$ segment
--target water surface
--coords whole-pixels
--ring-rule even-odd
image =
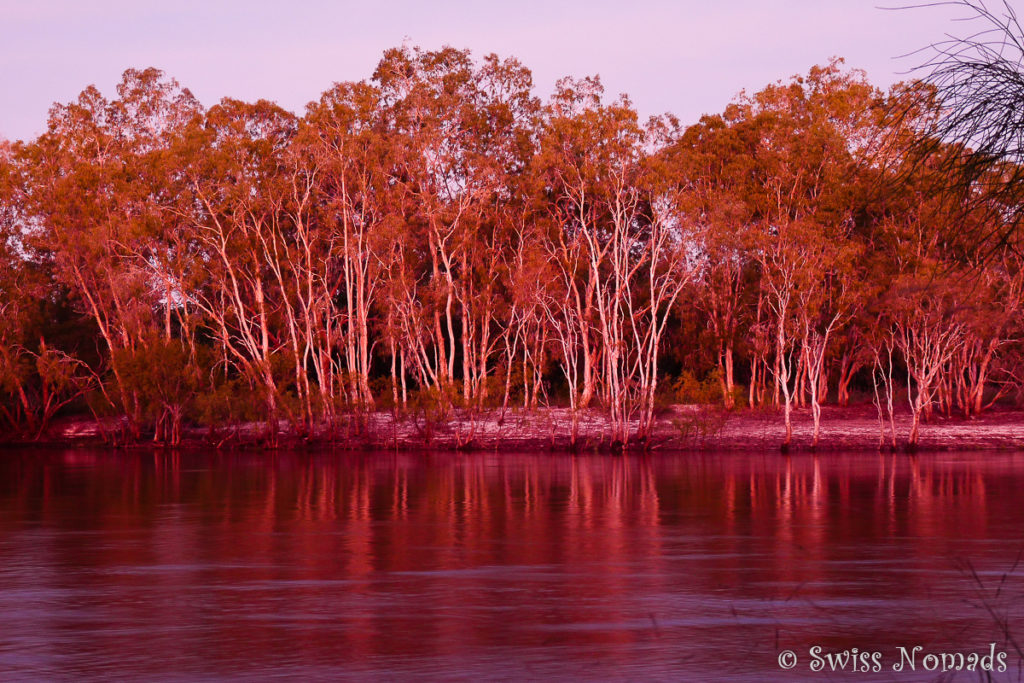
[[[993,454],[777,456],[699,455],[625,457],[530,454],[169,454],[41,451],[0,453],[0,679],[396,679],[591,679],[758,680],[783,677],[776,660],[784,648],[796,652],[799,665],[784,676],[830,681],[843,675],[808,671],[808,648],[880,650],[887,671],[849,674],[849,680],[932,680],[938,673],[889,671],[900,645],[932,651],[987,652],[992,641],[1008,653],[1006,678],[1017,680],[1018,656],[999,623],[1024,640],[1024,560],[1017,566],[1024,543],[1024,455]]]

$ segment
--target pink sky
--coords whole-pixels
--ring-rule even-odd
[[[0,0],[0,137],[28,139],[44,129],[48,107],[55,101],[68,101],[90,83],[110,95],[124,68],[156,66],[179,80],[209,106],[225,95],[245,99],[268,98],[297,113],[335,81],[368,79],[383,50],[407,40],[428,49],[445,45],[516,57],[534,72],[537,95],[546,98],[559,76],[600,74],[610,95],[627,92],[643,115],[671,111],[688,124],[704,113],[720,111],[741,89],[755,90],[772,81],[802,72],[834,55],[845,57],[849,66],[865,69],[874,84],[887,86],[916,64],[915,58],[893,59],[938,40],[947,32],[963,33],[970,27],[949,21],[965,12],[944,7],[885,12],[870,0],[736,0],[726,3],[691,0],[672,2],[531,1],[500,3],[458,1],[444,2],[215,1],[187,0],[145,3],[138,0],[76,1]]]

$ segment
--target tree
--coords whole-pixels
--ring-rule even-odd
[[[46,133],[30,143],[0,144],[0,423],[23,436],[36,434],[57,412],[99,407],[102,396],[128,427],[128,437],[179,442],[186,424],[264,419],[270,443],[280,435],[334,439],[344,424],[360,430],[380,424],[369,412],[392,405],[397,435],[400,407],[424,410],[430,421],[457,416],[453,439],[467,446],[488,407],[568,401],[573,445],[587,408],[607,417],[607,440],[615,450],[650,441],[657,401],[669,373],[698,377],[732,409],[741,382],[749,380],[749,404],[780,408],[788,447],[798,409],[808,408],[817,445],[833,380],[842,405],[867,378],[894,440],[896,387],[906,381],[913,415],[912,442],[934,408],[973,415],[1021,386],[1024,278],[1015,231],[1014,153],[976,150],[935,128],[953,109],[941,82],[898,84],[885,97],[838,60],[741,98],[683,131],[670,115],[642,122],[628,98],[606,99],[598,78],[562,79],[544,107],[531,94],[531,73],[516,60],[448,48],[432,51],[404,47],[387,51],[369,80],[333,85],[298,118],[271,102],[223,100],[208,111],[158,70],[128,71],[111,100],[89,87],[75,101],[53,107]],[[964,185],[957,172],[994,158]],[[955,178],[962,192],[935,192]]]
[[[825,67],[812,67],[806,78],[798,77],[786,84],[778,83],[740,101],[729,118],[756,142],[751,153],[750,181],[742,191],[749,219],[755,226],[752,253],[760,268],[760,292],[769,321],[774,355],[772,367],[777,398],[781,391],[785,425],[784,448],[792,442],[792,405],[809,392],[814,422],[814,443],[818,441],[820,386],[829,342],[840,323],[850,315],[853,256],[859,248],[852,237],[859,158],[872,129],[877,95],[860,72],[842,73],[839,60]]]
[[[368,406],[374,402],[369,383],[371,356],[370,320],[372,311],[383,288],[383,275],[389,264],[390,238],[387,225],[394,207],[389,192],[389,177],[394,161],[388,139],[384,136],[379,90],[365,83],[336,85],[310,106],[302,126],[299,143],[309,151],[308,165],[317,168],[316,181],[319,197],[318,226],[302,237],[303,281],[308,302],[304,307],[307,327],[312,328],[316,319],[318,335],[308,334],[310,340],[321,340],[310,359],[316,368],[324,404],[333,407],[335,386],[334,375],[350,377],[348,394],[353,405]],[[343,347],[344,366],[334,363],[335,352]],[[342,312],[335,311],[336,302],[341,302]]]
[[[671,309],[690,276],[685,243],[688,233],[681,209],[678,187],[665,167],[652,164],[645,151],[655,145],[663,127],[642,128],[630,103],[625,97],[609,105],[601,102],[602,89],[598,80],[561,80],[548,108],[541,144],[542,166],[554,225],[548,248],[559,269],[565,299],[570,303],[559,328],[573,412],[586,405],[598,381],[610,414],[612,447],[623,448],[630,441],[630,420],[639,415],[637,437],[645,440],[650,431],[657,380],[660,343]],[[596,363],[598,345],[601,349],[600,364]]]
[[[182,135],[174,151],[177,165],[175,175],[180,178],[179,201],[173,212],[181,219],[177,227],[186,234],[171,238],[192,250],[173,288],[204,314],[224,354],[223,363],[233,366],[253,384],[264,404],[269,440],[276,440],[278,413],[287,406],[282,403],[281,381],[290,375],[297,378],[296,390],[301,390],[301,368],[296,364],[297,346],[294,298],[290,297],[283,270],[287,265],[279,252],[280,240],[293,240],[291,217],[282,207],[291,188],[282,176],[283,156],[296,132],[295,117],[269,102],[246,103],[224,99],[201,119],[196,118]],[[278,352],[290,346],[293,353],[290,367],[282,374]]]
[[[501,305],[501,252],[515,226],[518,179],[532,154],[532,130],[537,104],[530,92],[532,76],[518,61],[489,55],[476,65],[468,52],[447,48],[433,52],[404,48],[387,51],[373,76],[380,90],[385,132],[397,153],[392,176],[402,197],[403,226],[393,259],[392,300],[399,313],[391,318],[403,327],[400,336],[421,383],[443,397],[460,374],[462,402],[469,407],[479,406],[486,394],[487,380],[507,322],[496,317],[509,309]],[[456,361],[461,358],[461,372],[456,372]]]
[[[955,0],[933,4],[964,8],[971,33],[940,40],[921,51],[926,59],[915,69],[930,87],[917,90],[917,97],[894,101],[891,116],[893,130],[899,130],[908,119],[914,121],[918,134],[906,150],[903,175],[912,174],[917,167],[939,157],[943,167],[933,191],[950,195],[950,205],[959,207],[958,219],[983,209],[989,219],[975,224],[978,231],[966,236],[969,243],[985,245],[989,248],[1012,242],[1024,219],[1024,112],[1019,105],[1024,97],[1024,33],[1014,9],[1007,0],[992,8],[983,0]],[[926,119],[919,116],[921,109],[932,113]],[[952,145],[956,154],[943,150]],[[962,233],[949,233],[953,237],[965,237]]]
[[[738,108],[732,106],[725,116],[704,116],[698,124],[687,129],[682,137],[662,153],[672,165],[683,190],[682,207],[695,233],[699,267],[696,303],[705,315],[716,346],[716,364],[725,407],[732,410],[735,402],[735,353],[746,310],[752,262],[751,253],[754,216],[746,199],[754,162],[753,155],[757,143],[749,134],[749,128],[732,125],[730,114],[738,113]]]
[[[47,131],[23,150],[28,176],[24,206],[30,222],[40,228],[31,232],[27,245],[52,264],[56,278],[74,292],[84,312],[91,316],[106,347],[117,390],[116,395],[128,414],[131,431],[137,436],[141,414],[138,397],[126,387],[115,353],[121,351],[140,352],[150,330],[159,326],[158,310],[172,308],[174,299],[152,279],[149,268],[135,258],[160,222],[159,185],[164,179],[158,163],[176,133],[200,110],[192,95],[156,69],[126,71],[118,88],[118,98],[108,102],[93,86],[84,90],[75,102],[52,107]]]

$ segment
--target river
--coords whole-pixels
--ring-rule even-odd
[[[829,455],[717,454],[628,456],[527,454],[331,453],[187,453],[24,450],[0,452],[0,680],[402,679],[783,680],[933,680],[942,670],[891,670],[903,648],[921,647],[920,653],[1005,651],[1008,670],[994,677],[1018,677],[1017,639],[1024,643],[1024,455],[1012,454]],[[812,647],[824,653],[880,652],[882,671],[812,672]],[[791,649],[798,664],[783,672],[778,657]],[[952,680],[978,680],[978,673],[961,672]]]

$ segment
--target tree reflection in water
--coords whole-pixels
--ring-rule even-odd
[[[1012,626],[1019,611],[1020,578],[1012,574],[998,586],[1022,548],[1024,457],[1013,455],[828,456],[710,455],[639,457],[393,453],[359,455],[105,453],[8,453],[0,463],[0,670],[16,676],[242,675],[484,677],[705,677],[771,675],[777,649],[872,647],[888,653],[905,644],[979,649],[1002,639],[980,597]],[[963,570],[970,566],[983,587]]]

